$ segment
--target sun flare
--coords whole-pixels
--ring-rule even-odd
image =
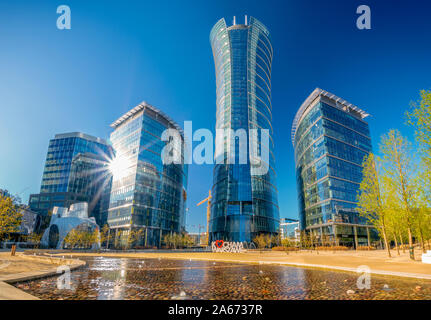
[[[116,179],[120,179],[126,176],[127,176],[131,162],[130,161],[127,157],[119,156],[117,157],[116,157],[110,162],[109,166],[109,170],[112,174],[115,180]]]

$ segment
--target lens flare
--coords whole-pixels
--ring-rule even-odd
[[[109,165],[109,169],[113,176],[115,180],[123,178],[128,175],[129,169],[131,164],[130,160],[126,157],[119,156],[117,157],[116,157],[111,161]]]

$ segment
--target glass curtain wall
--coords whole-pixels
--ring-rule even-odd
[[[251,242],[253,238],[262,233],[273,235],[278,234],[279,218],[274,157],[273,152],[274,143],[272,139],[271,70],[273,52],[269,32],[263,24],[251,16],[248,24],[238,24],[228,27],[224,19],[219,20],[212,29],[210,37],[215,63],[217,95],[216,129],[229,129],[222,138],[217,131],[217,140],[222,141],[223,149],[216,150],[217,163],[214,168],[214,176],[212,192],[213,196],[211,212],[209,241],[221,240],[240,242]],[[269,153],[269,163],[263,164],[268,168],[268,172],[262,175],[257,173],[248,155],[246,163],[239,163],[241,148],[250,148],[250,145],[242,145],[237,130],[244,130],[248,139],[252,129],[257,129],[257,145],[270,150],[261,151]],[[261,143],[261,129],[269,131],[269,144]],[[229,153],[233,154],[234,164],[228,164]]]

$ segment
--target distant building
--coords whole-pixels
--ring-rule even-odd
[[[301,229],[312,233],[321,238],[328,238],[341,245],[350,246],[366,245],[377,236],[375,230],[356,212],[357,200],[357,194],[362,177],[363,163],[364,158],[372,151],[372,147],[368,123],[364,120],[369,114],[352,104],[326,91],[316,88],[301,106],[294,119],[292,130],[292,141],[294,146]]]
[[[89,206],[89,214],[96,218],[98,225],[106,224],[109,192],[112,177],[108,169],[109,162],[112,157],[112,149],[105,140],[77,132],[62,134],[57,134],[54,139],[50,140],[41,186],[40,193],[30,195],[29,205],[32,210],[39,213],[40,218],[36,225],[38,230],[44,229],[49,221],[48,214],[55,207],[69,207],[76,202],[87,202]]]
[[[206,232],[201,232],[203,233],[188,233],[188,234],[193,241],[193,245],[200,246],[207,246],[208,243],[207,240]]]
[[[113,176],[108,218],[108,223],[114,235],[115,241],[114,245],[119,246],[125,245],[130,231],[140,229],[144,230],[142,238],[138,241],[137,246],[160,246],[164,236],[173,233],[179,233],[184,230],[187,177],[187,166],[184,162],[184,138],[181,128],[163,112],[147,103],[143,102],[125,114],[111,125],[114,130],[111,135],[111,139],[115,152],[115,158],[111,167]],[[167,129],[174,129],[180,135],[181,143],[181,164],[164,164],[162,160],[162,151],[168,142],[161,140],[162,133]]]
[[[286,218],[282,218],[280,221],[280,235],[281,239],[293,239],[298,240],[300,235],[299,220],[292,219]]]
[[[11,232],[3,235],[3,239],[6,238],[10,240],[8,241],[15,242],[24,242],[26,239],[26,237],[34,232],[36,225],[37,217],[37,213],[32,211],[25,206],[20,206],[16,209],[22,214],[21,222],[16,232]],[[1,194],[1,189],[0,192]]]
[[[37,213],[23,206],[20,210],[22,214],[22,218],[20,228],[20,234],[23,235],[29,235],[34,232],[36,225],[37,217]]]

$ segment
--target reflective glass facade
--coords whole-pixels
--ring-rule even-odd
[[[124,245],[131,229],[140,229],[144,231],[142,237],[136,245],[141,246],[159,246],[165,234],[170,233],[178,233],[184,230],[184,222],[187,176],[187,164],[163,164],[161,153],[167,142],[161,140],[162,132],[169,128],[182,131],[177,125],[159,110],[149,104],[143,103],[133,109],[110,126],[115,129],[110,138],[115,151],[115,158],[118,162],[118,171],[114,167],[108,218],[109,227],[115,231],[115,246]],[[183,148],[183,137],[181,133],[182,144]],[[184,155],[183,149],[180,154]]]
[[[50,140],[42,181],[40,193],[57,192],[67,192],[68,190],[70,172],[73,159],[77,155],[87,153],[99,155],[106,158],[111,152],[111,148],[104,140],[81,133],[57,134],[54,139]]]
[[[279,226],[279,214],[276,183],[275,164],[273,150],[274,146],[272,138],[271,70],[273,51],[269,32],[266,27],[252,16],[248,24],[227,26],[224,19],[219,20],[213,28],[210,34],[210,38],[215,64],[217,93],[216,98],[216,129],[244,129],[248,136],[251,129],[264,129],[269,130],[269,145],[265,145],[269,154],[268,172],[264,175],[258,174],[247,156],[247,163],[239,164],[239,152],[240,144],[233,135],[223,138],[224,150],[228,150],[231,138],[235,146],[235,164],[227,164],[228,153],[218,154],[216,149],[216,157],[222,157],[224,161],[218,161],[214,168],[214,178],[212,190],[213,195],[209,228],[210,232],[209,241],[221,239],[229,241],[250,242],[260,233],[277,234]],[[258,135],[258,146],[265,147],[260,141],[262,136]]]
[[[109,201],[112,179],[112,175],[109,169],[109,160],[102,156],[90,153],[85,153],[83,154],[78,154],[72,161],[69,180],[68,192],[75,194],[84,194],[87,198],[89,212],[91,217],[95,217],[96,223],[100,226],[107,224],[107,217],[109,205]]]
[[[298,239],[299,237],[299,222],[300,221],[291,219],[285,218],[280,220],[280,238],[283,239]]]
[[[98,224],[102,225],[106,223],[107,207],[111,177],[108,170],[108,166],[109,160],[112,156],[112,148],[102,139],[78,132],[60,134],[56,135],[54,139],[50,140],[42,180],[40,193],[30,195],[29,206],[35,211],[45,217],[54,206],[67,208],[71,205],[78,202],[87,202],[89,205],[89,212],[90,216],[95,217]],[[42,230],[46,221],[38,223]]]
[[[303,230],[313,230],[320,234],[337,235],[339,241],[345,243],[354,243],[355,234],[359,237],[359,242],[367,243],[367,229],[359,226],[366,225],[367,221],[359,216],[355,210],[357,201],[357,194],[362,177],[362,164],[364,158],[372,149],[368,124],[363,120],[367,116],[365,112],[336,96],[317,88],[301,107],[294,121],[293,140],[295,155],[301,228]]]

